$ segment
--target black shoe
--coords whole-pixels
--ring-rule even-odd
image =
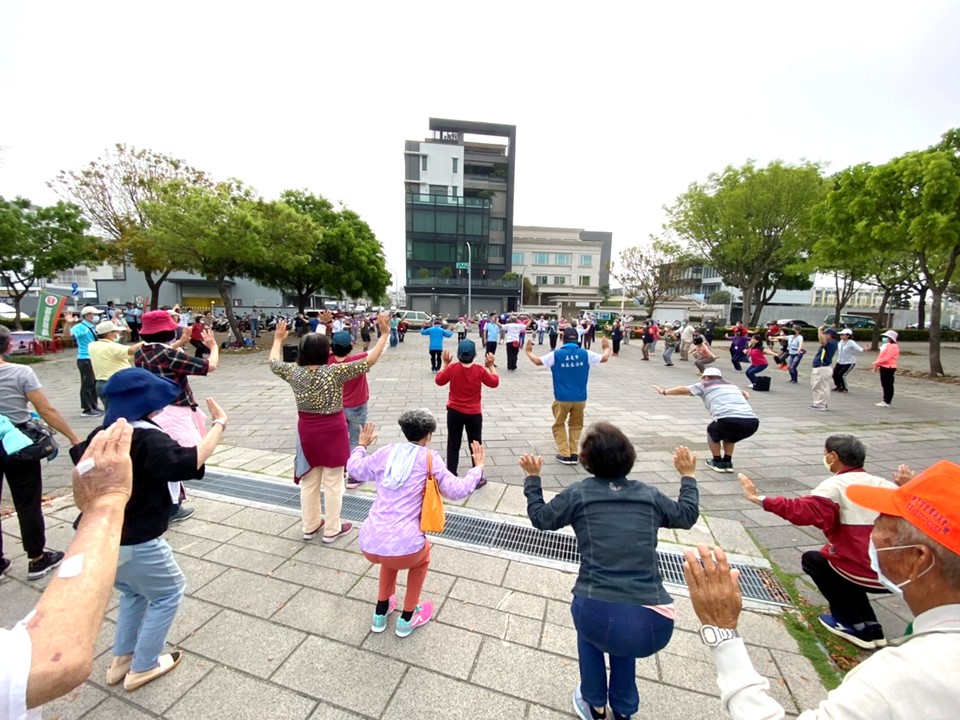
[[[9,569],[12,563],[11,561],[5,558],[0,558],[0,580],[4,579],[6,571]]]
[[[57,551],[45,551],[41,557],[37,560],[30,560],[28,567],[28,580],[36,580],[43,577],[59,566],[64,557],[64,553]]]
[[[711,458],[705,461],[705,464],[711,469],[719,473],[726,473],[725,466],[722,460],[716,461]]]
[[[572,454],[572,455],[568,457],[571,462],[571,464],[578,464],[579,462],[579,455],[577,454]]]
[[[556,454],[555,459],[559,462],[563,464],[568,464],[568,457],[560,454]]]
[[[80,413],[82,417],[100,417],[105,413],[99,409],[92,409],[90,410],[86,410]]]
[[[192,508],[188,508],[181,505],[178,511],[171,516],[170,521],[172,523],[178,523],[187,519],[193,515],[196,509]]]
[[[732,464],[732,460],[721,460],[722,465],[724,473],[734,473],[733,465]]]

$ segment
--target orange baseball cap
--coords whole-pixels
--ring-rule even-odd
[[[883,514],[902,518],[914,526],[935,541],[955,553],[960,554],[960,465],[941,460],[899,488],[891,489],[860,485],[852,485],[847,488],[847,497],[856,504]]]

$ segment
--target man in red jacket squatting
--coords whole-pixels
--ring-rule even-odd
[[[802,569],[814,582],[829,604],[830,612],[819,615],[820,623],[832,633],[864,649],[880,648],[886,645],[882,628],[870,603],[868,593],[887,593],[871,567],[868,550],[870,535],[878,514],[852,503],[846,496],[846,487],[859,484],[896,490],[897,484],[867,473],[863,468],[867,452],[863,443],[852,435],[839,434],[828,437],[824,449],[823,465],[835,475],[820,483],[808,496],[796,499],[759,495],[756,487],[749,477],[741,473],[739,477],[746,498],[797,526],[814,526],[823,531],[828,541],[820,551],[807,551],[802,556]]]

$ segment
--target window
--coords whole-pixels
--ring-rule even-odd
[[[428,158],[426,155],[422,155],[424,156],[421,156],[421,170],[425,172],[428,168]]]
[[[555,264],[559,266],[569,266],[571,263],[570,254],[564,253],[556,253],[555,256]]]
[[[549,265],[549,253],[534,253],[534,259],[533,264],[538,265]]]
[[[513,252],[511,261],[513,265],[523,265],[524,261],[524,252]]]
[[[458,164],[459,158],[455,157],[453,157],[452,159],[451,157],[452,163],[452,173],[457,175],[458,171]]]
[[[563,286],[561,285],[566,285],[567,278],[564,276],[554,276],[553,280],[554,280],[553,284]]]
[[[471,213],[466,215],[465,219],[464,234],[469,235],[474,235],[478,236],[486,234],[484,230],[483,216],[475,213]]]
[[[456,186],[452,186],[452,195],[456,198],[459,194],[459,187],[455,185]]]
[[[505,218],[498,218],[490,217],[490,231],[505,231]]]
[[[434,243],[415,241],[413,244],[413,259],[417,261],[433,261],[435,256],[434,253]]]
[[[429,188],[429,195],[434,195],[448,196],[448,186],[430,185]]]
[[[456,213],[451,210],[438,210],[436,214],[436,234],[456,235]]]
[[[435,232],[435,226],[434,219],[435,213],[431,210],[415,210],[413,213],[413,232],[431,233]]]
[[[592,263],[593,257],[592,255],[581,255],[579,263],[581,267],[592,267]]]
[[[591,276],[586,275],[584,276],[580,276],[579,281],[580,286],[591,286]]]
[[[491,244],[488,249],[488,257],[491,259],[498,259],[502,260],[505,255],[505,246],[501,245]]]
[[[539,286],[548,285],[548,276],[536,276],[535,285]]]

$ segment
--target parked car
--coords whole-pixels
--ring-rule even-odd
[[[907,329],[919,329],[919,323],[913,323],[906,326]],[[941,324],[940,327],[941,330],[953,330],[950,326],[945,324]],[[931,326],[929,322],[924,324],[924,329],[929,330]]]
[[[802,328],[811,328],[815,326],[803,320],[795,319],[782,319],[775,322],[781,328],[793,328],[794,326],[798,326]]]
[[[842,314],[840,317],[840,327],[846,327],[854,329],[861,328],[872,328],[876,326],[876,321],[871,317],[862,315]],[[823,324],[828,326],[833,324],[835,316],[831,313],[825,317]]]
[[[432,316],[426,313],[421,311],[406,310],[398,312],[399,318],[406,321],[411,329],[421,329],[428,326],[432,323]]]

